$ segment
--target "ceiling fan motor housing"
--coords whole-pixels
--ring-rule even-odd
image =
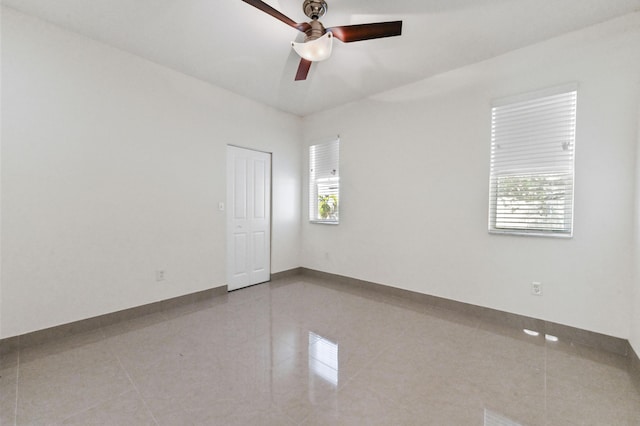
[[[311,28],[305,32],[306,36],[305,37],[305,42],[314,40],[319,38],[323,36],[326,32],[326,30],[320,21],[314,20],[309,23]]]
[[[306,15],[313,20],[316,20],[324,16],[327,11],[327,3],[323,0],[305,0],[303,4],[303,10]]]

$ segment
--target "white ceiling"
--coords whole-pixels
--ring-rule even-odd
[[[640,10],[640,0],[328,0],[328,13],[321,20],[326,27],[403,19],[403,36],[344,44],[335,39],[332,57],[324,62],[313,64],[307,81],[293,82],[299,59],[290,47],[290,41],[296,39],[301,33],[240,0],[1,0],[4,5],[35,16],[192,76],[282,110],[302,116],[400,86],[629,13]],[[302,0],[266,0],[266,2],[297,22],[309,20],[302,12]]]

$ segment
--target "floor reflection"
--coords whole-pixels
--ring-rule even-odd
[[[309,369],[310,373],[323,379],[336,387],[338,384],[338,372],[339,368],[338,361],[338,344],[331,341],[317,334],[309,331]]]
[[[521,426],[520,423],[515,422],[503,416],[485,408],[484,413],[484,426]]]

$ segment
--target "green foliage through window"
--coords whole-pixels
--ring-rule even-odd
[[[328,219],[337,219],[338,205],[338,198],[334,193],[329,195],[318,195],[318,212],[320,217],[325,220]]]
[[[566,215],[570,212],[567,208],[570,202],[571,193],[566,190],[571,187],[572,181],[571,174],[540,174],[538,175],[524,175],[498,176],[496,192],[497,197],[496,218],[496,228],[507,229],[523,229],[553,231],[566,231],[567,225]]]

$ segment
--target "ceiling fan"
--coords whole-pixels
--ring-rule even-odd
[[[295,81],[306,80],[312,62],[317,62],[327,59],[331,53],[333,36],[346,43],[401,35],[402,27],[402,21],[396,21],[340,26],[325,28],[319,20],[327,11],[327,3],[323,0],[303,0],[303,11],[312,20],[308,23],[297,23],[269,5],[260,0],[241,0],[270,15],[305,34],[305,39],[303,43],[292,42],[293,49],[302,57],[295,77]]]

